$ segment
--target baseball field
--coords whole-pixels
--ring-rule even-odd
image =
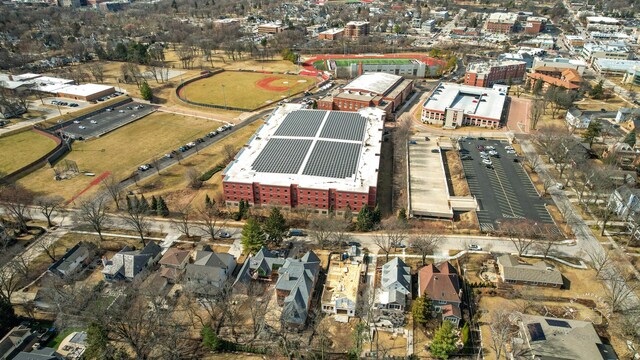
[[[0,173],[9,174],[29,164],[44,155],[56,146],[56,142],[52,139],[33,131],[27,131],[0,138]]]

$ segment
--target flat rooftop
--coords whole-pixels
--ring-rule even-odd
[[[394,85],[402,80],[402,76],[379,72],[368,72],[361,75],[343,87],[344,91],[356,91],[360,90],[369,92],[380,95],[384,95],[391,90]]]
[[[516,22],[518,18],[518,14],[514,13],[509,13],[497,12],[489,15],[488,20],[489,22],[496,23],[505,23],[512,24]]]
[[[332,28],[321,32],[320,34],[335,34],[339,33],[344,32],[344,29],[342,28]]]
[[[473,115],[485,118],[496,119],[500,119],[502,115],[506,99],[506,93],[495,89],[449,83],[440,83],[433,91],[424,103],[423,108],[433,111],[445,112],[446,109],[450,108],[463,110],[465,114]]]
[[[57,91],[60,93],[78,96],[87,96],[95,94],[107,90],[114,89],[113,86],[94,84],[84,84],[80,85],[74,85],[62,87]]]
[[[377,183],[385,111],[375,108],[364,108],[356,112],[313,110],[302,109],[301,104],[287,104],[276,109],[264,125],[260,128],[225,171],[225,182],[250,183],[255,182],[277,186],[289,186],[296,183],[300,188],[325,189],[334,189],[341,191],[368,192],[370,186],[376,187]]]
[[[587,16],[586,19],[587,22],[590,23],[613,24],[611,25],[619,24],[620,22],[621,21],[615,18],[602,16]]]
[[[417,138],[411,139],[417,143],[408,145],[409,151],[409,194],[410,214],[414,216],[435,217],[445,217],[449,218],[453,216],[453,211],[449,204],[449,192],[440,148],[435,140],[427,141],[423,137]],[[431,152],[438,149],[438,152]]]
[[[467,72],[483,73],[488,73],[491,68],[498,67],[514,66],[517,65],[526,64],[526,62],[518,60],[498,60],[494,61],[468,64]]]

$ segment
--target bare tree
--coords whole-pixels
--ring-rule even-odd
[[[190,187],[193,189],[198,189],[202,187],[203,183],[201,179],[201,174],[194,168],[189,168],[185,174],[185,176],[188,182]]]
[[[537,250],[541,252],[544,258],[546,260],[553,250],[560,244],[563,239],[563,236],[557,228],[553,225],[538,225],[536,229],[539,235],[538,236],[541,240],[536,242],[535,246]]]
[[[197,210],[197,218],[199,222],[196,226],[207,233],[213,241],[219,234],[222,228],[225,226],[226,222],[225,218],[222,215],[216,204],[212,206],[204,207]]]
[[[156,169],[157,174],[160,175],[161,175],[160,170],[160,165],[161,163],[159,158],[158,157],[154,157],[151,161],[151,163],[154,169]]]
[[[102,234],[103,230],[111,224],[111,220],[108,215],[108,207],[103,197],[95,197],[97,198],[81,201],[78,210],[76,213],[76,221],[90,226],[98,235],[102,242],[104,239]]]
[[[105,190],[109,195],[115,204],[117,211],[121,210],[120,207],[120,203],[122,199],[124,187],[113,175],[111,175],[101,181],[102,185]]]
[[[193,225],[192,222],[193,218],[192,216],[192,212],[191,207],[187,206],[177,211],[177,218],[171,221],[174,226],[178,229],[178,231],[188,238],[191,238],[191,233],[190,231]]]
[[[505,220],[500,224],[499,231],[502,235],[507,236],[517,250],[519,256],[523,256],[527,251],[534,243],[535,232],[534,225],[531,221],[525,220]]]
[[[9,302],[11,302],[11,298],[14,292],[17,291],[25,279],[25,273],[21,267],[20,262],[15,259],[11,261],[3,267],[1,268],[0,275],[0,297]]]
[[[34,202],[41,214],[47,219],[47,225],[50,229],[53,225],[52,220],[52,216],[55,211],[64,204],[64,199],[60,196],[42,196],[34,199]]]
[[[529,167],[533,173],[537,173],[539,167],[541,163],[541,161],[540,157],[536,154],[528,154],[526,155],[525,155],[527,163]]]
[[[530,124],[530,128],[534,130],[536,129],[539,121],[542,117],[544,114],[545,109],[544,102],[541,100],[535,99],[531,105],[530,110],[529,116]]]
[[[24,233],[28,231],[27,223],[29,219],[30,213],[29,207],[33,201],[31,194],[26,189],[14,184],[10,184],[0,189],[0,206],[9,217],[16,223],[19,233]]]
[[[389,255],[392,250],[402,245],[403,241],[407,239],[408,236],[406,226],[399,221],[394,219],[383,224],[382,229],[378,234],[374,235],[374,243],[379,247],[381,251],[385,253],[385,258],[388,263],[389,259]]]
[[[310,234],[313,240],[323,249],[329,248],[332,244],[333,240],[332,233],[333,219],[322,217],[312,218],[309,224]]]
[[[423,233],[411,236],[409,241],[411,247],[421,255],[422,259],[422,265],[424,266],[426,262],[426,256],[432,254],[437,247],[442,241],[444,238],[442,235],[430,232]]]
[[[101,83],[105,82],[104,81],[104,66],[102,63],[98,62],[92,62],[87,65],[87,67],[89,71],[94,78],[96,82]]]
[[[635,292],[638,288],[638,284],[634,277],[630,276],[618,271],[611,271],[605,278],[605,284],[606,300],[613,312],[620,312],[626,310],[629,305],[628,303],[631,298],[635,297]]]
[[[139,204],[136,206],[131,206],[123,216],[121,217],[129,227],[133,230],[138,233],[143,246],[146,246],[146,242],[145,235],[149,232],[151,224],[148,215],[148,210]]]
[[[223,149],[223,152],[225,156],[225,162],[229,162],[229,161],[233,160],[237,152],[236,148],[234,145],[230,144],[226,144]]]
[[[597,246],[592,246],[585,250],[587,256],[592,266],[596,272],[596,278],[601,278],[601,275],[604,269],[608,268],[613,262],[612,254],[610,250],[606,250]]]
[[[511,312],[505,309],[496,309],[491,313],[489,322],[490,338],[489,346],[494,352],[496,359],[500,359],[503,353],[506,353],[508,343],[509,345],[510,340],[517,330],[510,320]]]

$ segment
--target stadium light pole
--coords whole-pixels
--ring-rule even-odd
[[[224,102],[225,110],[229,110],[227,108],[227,106],[225,91],[225,86],[226,85],[222,84],[221,85],[223,97]]]

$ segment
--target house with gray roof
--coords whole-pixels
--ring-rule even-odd
[[[381,309],[389,309],[404,310],[408,304],[408,300],[411,298],[411,278],[410,267],[399,258],[394,258],[382,266],[382,271],[381,286],[377,293],[376,302],[376,306]]]
[[[188,285],[197,293],[208,294],[219,290],[231,275],[236,267],[236,260],[231,254],[225,253],[215,253],[209,246],[205,246],[202,250],[196,251],[194,258],[194,262],[186,266],[185,278]]]
[[[617,188],[610,196],[608,202],[608,207],[618,216],[622,218],[629,218],[640,212],[640,189],[633,189],[626,185],[624,185]]]
[[[25,326],[21,325],[10,330],[0,341],[0,360],[5,360],[12,359],[20,352],[24,349],[31,343],[35,336],[31,329]]]
[[[301,259],[287,258],[282,266],[278,271],[278,279],[275,285],[278,305],[282,307],[281,319],[288,325],[292,327],[302,329],[305,325],[311,300],[320,269],[320,260],[313,251],[309,251]]]
[[[278,272],[278,269],[284,265],[285,259],[272,254],[266,247],[262,247],[255,255],[246,259],[234,283],[234,287],[238,284],[247,283],[254,280],[272,281]]]
[[[80,270],[83,265],[87,265],[94,253],[94,245],[89,243],[80,242],[64,253],[66,254],[53,264],[49,266],[48,271],[58,276],[63,277],[70,275]]]
[[[103,259],[103,263],[104,267],[102,273],[106,281],[114,281],[122,279],[127,280],[132,280],[140,273],[149,266],[157,262],[161,254],[161,247],[151,240],[142,250],[134,250],[128,246],[126,246],[109,260]]]
[[[47,347],[43,347],[45,348],[34,349],[29,352],[24,352],[26,351],[21,352],[14,357],[13,360],[62,360],[64,359],[61,355],[57,353],[55,349]]]
[[[617,356],[611,345],[605,344],[596,331],[592,323],[587,321],[571,320],[532,315],[521,315],[518,324],[520,337],[529,351],[528,358],[535,359],[581,359],[604,360],[618,360]]]
[[[545,261],[539,261],[532,264],[520,261],[515,257],[511,255],[501,255],[497,260],[500,276],[505,283],[514,284],[519,284],[550,287],[560,288],[563,284],[563,280],[561,272]]]

